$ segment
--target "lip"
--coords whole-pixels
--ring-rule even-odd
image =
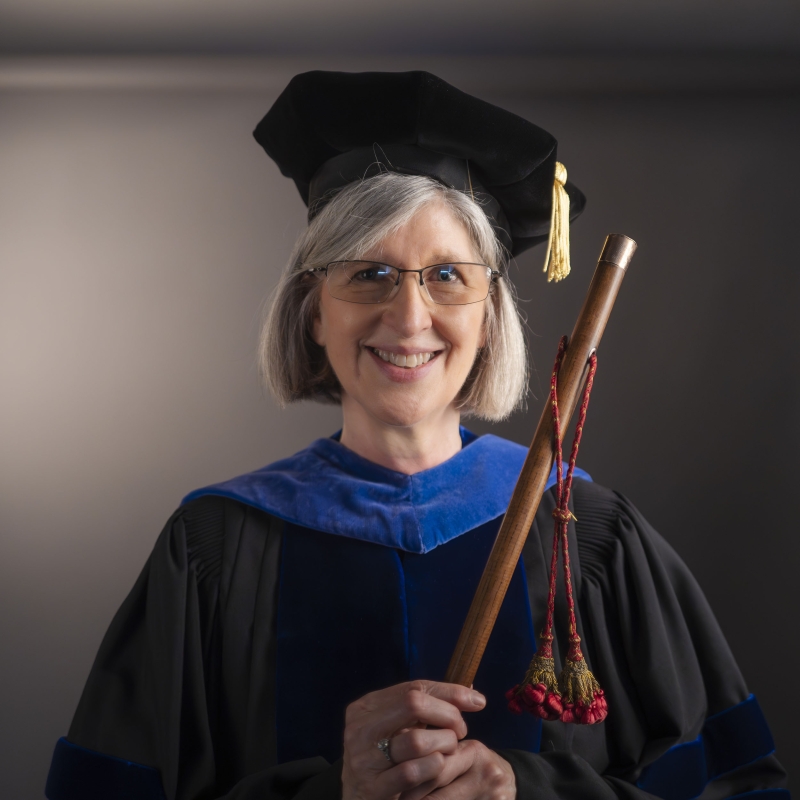
[[[382,350],[397,355],[416,355],[422,353],[437,353],[442,351],[443,347],[432,347],[424,348],[420,347],[414,348],[409,348],[395,345],[391,346],[384,346],[377,344],[366,344],[365,347],[371,350]]]
[[[442,351],[438,351],[418,349],[376,347],[379,349],[399,355],[409,355],[428,352],[436,353],[427,363],[411,369],[397,366],[380,358],[371,348],[373,346],[364,346],[365,351],[384,375],[390,380],[397,383],[411,383],[424,379],[438,361]]]

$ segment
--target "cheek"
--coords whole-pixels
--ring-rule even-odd
[[[361,352],[360,343],[370,329],[370,315],[364,313],[363,308],[357,305],[342,303],[323,296],[320,306],[320,313],[314,327],[315,341],[325,347],[333,367],[345,368],[347,363],[352,362],[353,356]]]
[[[450,320],[446,335],[453,347],[458,353],[460,357],[471,360],[474,356],[477,349],[483,345],[483,324],[484,314],[482,308]]]

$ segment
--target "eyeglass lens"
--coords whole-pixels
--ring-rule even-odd
[[[377,262],[361,261],[342,261],[329,264],[327,282],[330,293],[335,298],[349,302],[368,304],[380,303],[389,299],[396,290],[402,273],[395,267]],[[482,301],[488,296],[491,279],[491,269],[485,265],[466,263],[448,263],[429,266],[422,270],[422,281],[431,300],[437,304],[452,305],[468,304]],[[407,280],[417,280],[419,275],[409,271]]]

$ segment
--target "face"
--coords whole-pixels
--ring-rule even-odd
[[[427,420],[432,421],[454,410],[454,402],[473,365],[478,349],[483,345],[485,301],[466,305],[437,305],[431,301],[414,274],[402,274],[398,292],[387,302],[371,305],[346,302],[332,298],[324,284],[321,289],[319,312],[313,330],[314,340],[324,348],[343,389],[342,403],[346,420],[349,408],[367,414],[376,421],[393,426],[410,426]],[[390,264],[401,269],[419,269],[433,264],[451,262],[481,262],[464,227],[443,205],[433,205],[423,209],[407,224],[362,257]]]

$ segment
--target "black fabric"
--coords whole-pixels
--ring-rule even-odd
[[[222,498],[206,497],[183,506],[169,521],[138,581],[112,623],[95,662],[68,735],[70,743],[160,770],[167,800],[329,798],[340,797],[340,766],[318,758],[277,765],[275,746],[275,619],[281,535],[280,526],[264,513]],[[577,480],[573,495],[578,524],[569,524],[579,618],[587,659],[605,688],[611,711],[601,725],[583,726],[544,723],[541,754],[501,750],[516,772],[519,800],[651,798],[634,784],[644,768],[677,743],[695,740],[706,718],[747,699],[747,689],[701,591],[681,560],[624,497],[594,484]],[[542,625],[552,527],[553,493],[546,492],[523,554],[536,630]],[[711,781],[701,798],[709,800],[785,785],[785,775],[772,755]],[[564,653],[566,612],[561,594],[556,613],[556,658]]]
[[[294,180],[312,218],[337,189],[382,170],[427,175],[450,187],[477,194],[502,242],[515,255],[549,237],[557,144],[555,137],[519,116],[467,94],[428,72],[383,73],[379,72],[351,73],[315,71],[295,76],[254,131],[255,139],[277,163],[283,175]],[[570,197],[570,219],[575,219],[583,209],[586,197],[569,181],[565,187]]]

